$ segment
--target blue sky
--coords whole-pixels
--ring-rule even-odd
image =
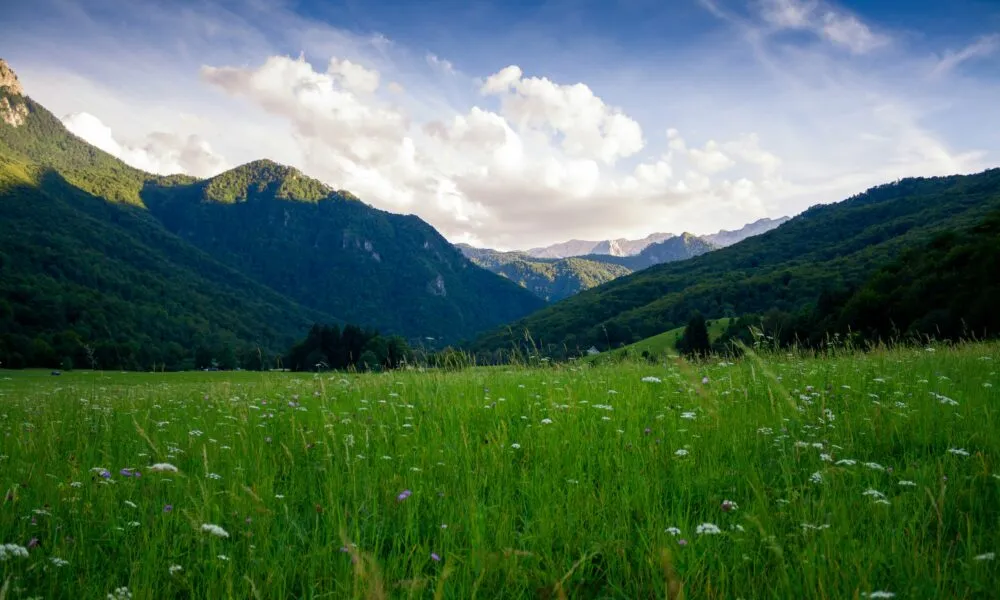
[[[51,109],[73,132],[141,168],[160,173],[183,171],[204,177],[263,156],[284,162],[383,209],[421,215],[450,239],[501,248],[525,248],[572,238],[640,237],[655,231],[706,233],[768,216],[794,215],[810,205],[842,199],[873,185],[903,177],[972,172],[1000,165],[1000,3],[993,0],[907,1],[738,0],[487,2],[266,2],[150,2],[41,0],[7,7],[0,25],[0,56],[12,63],[30,95]]]

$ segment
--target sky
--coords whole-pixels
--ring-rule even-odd
[[[421,216],[451,241],[501,249],[525,249],[572,239],[640,238],[654,232],[706,234],[767,217],[792,216],[813,205],[837,201],[898,178],[977,172],[1000,164],[1000,0],[840,0],[704,0],[394,1],[186,0],[36,0],[6,6],[0,24],[0,55],[15,69],[28,94],[58,116],[70,131],[135,166],[159,174],[183,172],[205,178],[261,157],[289,164],[380,209]]]

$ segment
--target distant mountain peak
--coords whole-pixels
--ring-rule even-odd
[[[222,203],[234,203],[246,201],[252,197],[270,191],[275,197],[291,200],[314,202],[325,199],[336,193],[333,188],[315,179],[309,177],[292,167],[280,164],[268,159],[261,159],[244,164],[222,173],[208,180],[205,186],[205,199]]]
[[[0,58],[0,88],[7,88],[7,93],[24,96],[24,91],[15,72],[4,59]]]

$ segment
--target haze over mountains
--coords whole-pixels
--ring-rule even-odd
[[[532,248],[522,252],[526,255],[537,258],[563,258],[595,254],[617,256],[630,256],[638,254],[650,245],[663,242],[678,236],[672,233],[653,233],[643,238],[633,240],[622,238],[597,241],[571,240],[542,247]],[[763,218],[734,231],[721,230],[716,233],[697,236],[715,246],[722,247],[736,243],[748,237],[769,231],[787,221],[790,217],[781,217],[776,219]]]
[[[576,293],[657,264],[688,259],[773,229],[788,221],[788,216],[775,219],[763,218],[735,231],[723,231],[703,236],[689,234],[655,233],[638,240],[619,239],[596,242],[575,240],[525,251],[504,252],[458,244],[459,249],[473,262],[518,283],[545,300],[557,301]]]

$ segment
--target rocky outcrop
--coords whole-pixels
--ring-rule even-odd
[[[9,94],[24,95],[24,91],[19,81],[15,72],[10,67],[6,61],[0,58],[0,88],[6,88]]]

